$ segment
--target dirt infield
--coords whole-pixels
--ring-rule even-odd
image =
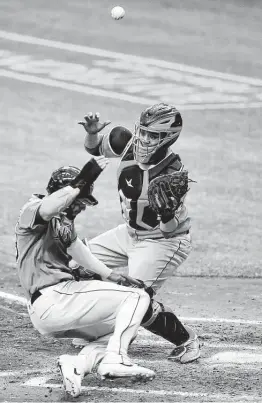
[[[132,130],[144,104],[166,99],[181,107],[184,125],[181,135],[173,150],[179,153],[192,178],[197,181],[188,194],[188,205],[192,221],[194,251],[179,271],[178,275],[196,275],[261,277],[261,206],[262,192],[260,184],[261,159],[260,155],[262,118],[261,107],[251,108],[251,103],[260,103],[262,83],[260,52],[260,38],[262,11],[260,3],[256,1],[245,5],[235,0],[220,8],[217,2],[188,0],[173,5],[167,0],[152,5],[152,1],[135,2],[123,1],[127,16],[121,21],[112,20],[109,15],[111,4],[107,1],[86,1],[68,2],[67,7],[61,0],[47,7],[40,1],[29,1],[25,9],[18,0],[11,0],[0,5],[1,33],[0,80],[4,97],[1,103],[1,151],[0,169],[3,183],[0,190],[1,212],[0,223],[3,229],[0,238],[0,251],[6,264],[14,264],[14,228],[19,210],[32,192],[44,192],[51,171],[64,164],[82,165],[89,157],[83,147],[83,130],[77,123],[90,110],[99,111],[102,119],[110,119],[114,125],[122,124]],[[121,217],[115,180],[117,161],[112,161],[96,185],[95,193],[99,201],[99,206],[86,212],[84,220],[78,223],[81,236],[92,237],[120,223]],[[248,30],[248,36],[241,31],[238,25]],[[122,99],[125,94],[131,97],[128,102]]]
[[[142,330],[130,349],[130,355],[134,361],[155,370],[157,374],[155,380],[147,384],[121,380],[101,382],[94,374],[86,377],[83,383],[83,394],[77,401],[123,401],[128,402],[143,401],[148,402],[155,401],[181,401],[207,402],[260,401],[262,397],[261,383],[262,349],[261,345],[262,325],[260,313],[261,299],[260,290],[262,285],[261,280],[248,280],[248,292],[246,280],[224,279],[174,278],[161,295],[182,318],[198,332],[201,342],[201,358],[195,363],[185,365],[169,362],[166,358],[172,348],[171,344]],[[1,345],[1,369],[0,374],[1,396],[0,401],[34,401],[43,402],[50,401],[59,402],[65,398],[62,388],[60,376],[56,368],[57,357],[62,353],[75,354],[79,351],[73,347],[70,340],[54,340],[39,335],[33,328],[27,315],[25,306],[1,298],[0,315],[2,332]],[[194,317],[197,311],[198,317]]]

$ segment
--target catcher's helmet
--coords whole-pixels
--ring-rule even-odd
[[[160,103],[152,106],[144,110],[141,114],[139,123],[135,127],[135,133],[133,138],[134,154],[136,161],[143,163],[150,163],[156,156],[156,154],[163,152],[177,140],[182,129],[182,118],[180,113],[174,106],[163,103]]]
[[[80,173],[80,169],[76,167],[72,166],[62,166],[53,172],[49,181],[46,189],[49,194],[50,194],[68,185],[72,182],[72,180],[76,178],[76,176]]]

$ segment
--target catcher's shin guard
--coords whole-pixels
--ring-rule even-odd
[[[165,307],[162,303],[157,302],[152,299],[148,309],[144,317],[142,322],[142,326],[151,332],[157,335],[162,337],[172,343],[176,345],[180,345],[185,342],[189,339],[189,333],[183,325],[169,307]]]

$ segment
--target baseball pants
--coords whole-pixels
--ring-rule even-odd
[[[142,289],[136,289],[120,286],[111,282],[93,280],[80,282],[72,281],[66,281],[40,290],[42,294],[33,304],[28,303],[28,311],[32,322],[35,328],[43,335],[64,338],[71,338],[75,337],[84,339],[90,341],[90,344],[82,350],[81,354],[89,355],[91,351],[95,351],[94,358],[91,367],[97,363],[97,358],[101,359],[102,352],[113,352],[119,355],[127,356],[127,352],[130,342],[136,335],[139,327],[149,305],[150,300],[148,294]]]
[[[191,251],[191,238],[190,234],[184,234],[168,239],[163,238],[159,239],[149,239],[137,240],[132,238],[128,233],[126,225],[122,224],[94,238],[87,242],[93,254],[110,268],[123,268],[128,266],[128,274],[133,277],[143,280],[147,286],[152,286],[157,291],[163,284],[177,269],[186,259]]]

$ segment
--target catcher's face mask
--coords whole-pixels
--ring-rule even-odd
[[[176,141],[182,129],[182,119],[180,113],[175,108],[165,104],[158,104],[146,109],[141,115],[140,122],[135,125],[135,132],[133,138],[133,146],[135,161],[146,164],[150,161],[154,154],[163,147],[168,147]]]

